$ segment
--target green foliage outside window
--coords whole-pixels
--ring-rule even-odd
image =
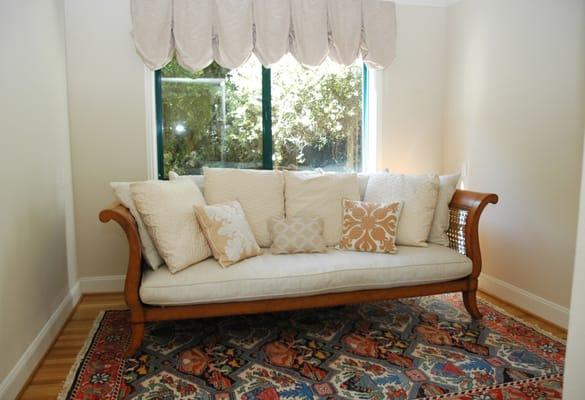
[[[254,57],[245,64],[232,72],[214,63],[199,73],[191,73],[173,61],[161,70],[162,134],[164,174],[172,170],[180,174],[199,173],[202,166],[228,166],[242,168],[262,168],[262,82],[261,65]],[[343,67],[328,63],[314,70],[306,69],[289,57],[271,68],[272,84],[272,121],[273,159],[275,167],[293,169],[320,168],[338,170],[357,170],[361,168],[362,116],[362,65]]]

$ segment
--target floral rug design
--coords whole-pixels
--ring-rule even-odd
[[[61,399],[82,400],[154,399],[225,400],[361,399],[366,400],[427,398],[432,399],[484,400],[499,399],[560,399],[562,395],[562,378],[565,348],[563,341],[527,325],[484,301],[479,304],[484,316],[481,322],[472,322],[464,308],[459,293],[342,307],[256,315],[148,324],[143,348],[129,360],[122,357],[131,336],[127,311],[107,311],[100,317],[61,394]]]

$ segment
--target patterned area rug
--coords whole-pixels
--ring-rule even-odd
[[[129,340],[130,331],[127,311],[107,311],[101,315],[62,392],[61,399],[210,399],[215,400],[336,399],[412,399],[416,398],[481,400],[496,399],[561,399],[565,346],[562,341],[517,320],[482,300],[480,307],[485,316],[480,323],[472,323],[457,294],[452,294],[325,309],[213,319],[148,324],[146,338],[141,351],[132,358],[124,360],[122,356]]]

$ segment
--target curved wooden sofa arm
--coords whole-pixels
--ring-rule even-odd
[[[142,277],[142,262],[141,243],[135,219],[127,208],[118,202],[113,204],[99,212],[99,218],[101,222],[106,223],[112,220],[116,221],[121,227],[125,233],[127,238],[129,249],[129,254],[124,293],[126,302],[132,312],[132,322],[138,323],[144,321],[143,309],[139,294],[139,289]]]
[[[475,192],[462,190],[456,190],[450,204],[450,214],[449,229],[447,233],[450,247],[469,257],[473,263],[473,269],[469,279],[477,279],[480,274],[482,265],[478,230],[480,217],[485,207],[489,204],[495,204],[499,201],[497,194]]]

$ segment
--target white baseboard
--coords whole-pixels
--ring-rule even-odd
[[[15,399],[30,377],[32,372],[41,361],[66,322],[70,314],[81,298],[81,290],[79,282],[73,286],[38,334],[22,355],[16,364],[0,384],[0,399]]]
[[[512,304],[541,318],[566,329],[568,325],[569,315],[569,309],[511,284],[486,274],[482,273],[479,280],[479,288],[485,292]]]
[[[81,292],[85,294],[90,293],[101,293],[122,292],[124,288],[125,279],[125,275],[112,275],[108,276],[102,276],[86,277],[80,278]]]

